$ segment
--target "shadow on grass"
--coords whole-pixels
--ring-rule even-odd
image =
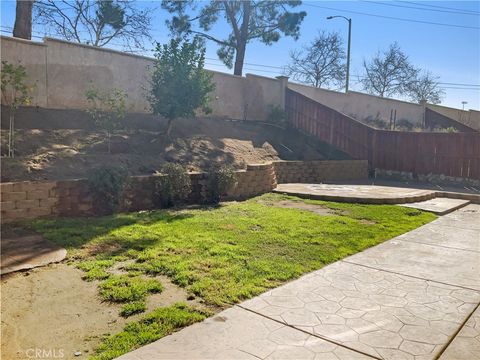
[[[141,251],[157,245],[163,238],[138,230],[143,227],[153,225],[170,224],[196,216],[188,210],[207,211],[223,207],[223,205],[193,205],[195,206],[176,207],[168,209],[162,209],[129,213],[123,213],[107,216],[45,219],[41,219],[7,225],[2,231],[2,236],[16,234],[26,234],[39,233],[46,239],[59,246],[66,248],[70,256],[78,257],[80,251],[90,256],[100,254],[104,257],[124,255],[127,251]],[[115,234],[131,226],[131,232],[139,232],[139,237],[120,237]]]

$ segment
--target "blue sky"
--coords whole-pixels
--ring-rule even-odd
[[[300,40],[296,41],[290,38],[283,38],[276,44],[269,46],[256,42],[248,44],[245,63],[270,66],[245,65],[244,73],[255,73],[271,77],[280,75],[282,66],[286,65],[291,50],[311,41],[320,30],[337,31],[344,37],[346,44],[347,24],[343,19],[325,20],[328,15],[341,15],[352,18],[352,56],[351,69],[353,90],[362,90],[356,83],[356,75],[362,75],[362,61],[368,59],[378,51],[387,48],[392,42],[397,41],[415,66],[427,69],[439,76],[446,93],[442,105],[462,108],[461,101],[468,101],[466,108],[480,110],[480,20],[480,1],[413,1],[304,1],[300,9],[307,11],[307,16],[302,24]],[[143,1],[140,6],[154,8],[153,36],[156,41],[163,42],[168,41],[168,31],[163,23],[168,16],[160,7],[160,2]],[[1,18],[2,34],[7,34],[14,22],[15,14],[15,2],[1,0]],[[218,71],[233,72],[221,64],[216,55],[217,45],[208,42],[207,49],[207,67]],[[458,25],[475,28],[462,28],[395,20],[371,16],[365,14],[393,17],[420,21]],[[228,29],[225,23],[219,22],[212,30],[216,34],[224,34]],[[35,36],[46,34],[44,29],[34,25]]]

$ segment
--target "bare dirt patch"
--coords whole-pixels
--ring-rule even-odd
[[[119,316],[121,305],[102,302],[98,295],[98,282],[86,282],[81,279],[83,272],[67,264],[55,264],[47,267],[35,269],[28,272],[12,274],[1,278],[1,309],[2,313],[1,338],[2,358],[14,360],[27,358],[26,350],[31,349],[53,349],[58,355],[61,349],[65,358],[86,358],[91,355],[103,336],[117,333],[122,330],[127,322],[137,320],[144,314],[139,314],[125,319]],[[155,294],[147,298],[147,313],[159,307],[168,306],[180,301],[195,305],[201,306],[197,300],[187,300],[188,296],[187,292],[173,284],[165,276],[158,277],[164,288],[163,293]],[[73,356],[76,351],[83,353],[80,357]]]
[[[333,210],[323,206],[319,205],[305,203],[301,201],[287,200],[282,200],[275,202],[260,202],[266,205],[287,208],[304,210],[312,212],[322,216],[333,215],[338,215],[338,212],[333,211]]]
[[[62,125],[56,123],[48,128],[49,117],[38,123],[39,128],[19,128],[16,132],[16,159],[2,158],[1,181],[38,180],[57,180],[73,178],[83,178],[91,168],[102,165],[113,165],[127,167],[132,175],[150,174],[160,169],[161,165],[166,162],[180,162],[192,171],[205,170],[213,163],[230,165],[238,169],[244,168],[249,163],[263,163],[278,159],[289,160],[316,160],[330,158],[345,158],[326,145],[310,139],[292,130],[287,131],[273,126],[251,122],[232,121],[217,119],[181,119],[175,122],[170,140],[162,135],[163,129],[161,125],[148,128],[129,129],[117,132],[112,138],[112,153],[108,155],[105,136],[102,132],[91,128],[66,129],[52,127]],[[1,130],[1,153],[6,153],[7,131]]]

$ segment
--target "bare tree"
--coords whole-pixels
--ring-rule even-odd
[[[269,45],[278,41],[282,34],[298,40],[300,29],[300,25],[306,15],[305,11],[293,12],[289,9],[301,5],[301,1],[297,0],[290,1],[278,0],[274,1],[258,0],[248,0],[221,1],[213,0],[206,2],[191,0],[162,0],[162,7],[174,15],[167,23],[172,32],[179,34],[190,34],[197,35],[214,42],[220,46],[217,55],[230,69],[233,65],[233,60],[235,56],[234,69],[234,75],[242,75],[247,43],[257,40]],[[211,32],[212,27],[221,18],[227,23],[231,30],[227,36],[214,36]]]
[[[316,38],[307,46],[303,46],[301,50],[292,51],[290,54],[291,62],[285,69],[286,74],[296,80],[316,87],[331,86],[331,85],[338,86],[345,80],[346,66],[344,62],[346,58],[342,39],[338,33],[330,33],[320,32]]]
[[[105,46],[115,39],[119,40],[126,49],[143,48],[144,41],[150,39],[150,26],[151,18],[149,9],[140,10],[129,0],[104,1],[96,0],[36,0],[35,5],[35,22],[52,30],[59,36],[67,40],[101,47]]]
[[[433,104],[437,104],[441,103],[443,95],[445,94],[444,90],[440,88],[438,81],[440,77],[434,76],[430,71],[424,71],[419,73],[415,79],[408,84],[407,89],[408,95],[411,100],[420,103],[424,101]]]
[[[407,55],[401,49],[396,42],[391,44],[388,50],[376,54],[369,63],[364,61],[365,76],[360,81],[367,92],[383,97],[385,96],[402,95],[408,91],[408,86],[412,80],[414,80],[418,72],[410,63]]]
[[[32,11],[34,0],[17,0],[16,5],[16,15],[14,27],[13,32],[13,36],[16,37],[31,40],[32,34]]]

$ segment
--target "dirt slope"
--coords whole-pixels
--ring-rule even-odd
[[[162,136],[160,129],[118,131],[112,140],[112,154],[107,154],[107,146],[103,133],[90,129],[68,129],[54,130],[46,128],[40,129],[17,129],[16,140],[16,159],[2,158],[1,182],[24,180],[64,179],[85,177],[90,168],[104,164],[125,166],[134,174],[150,174],[159,169],[163,163],[169,161],[180,162],[187,166],[189,170],[200,170],[208,168],[212,163],[230,164],[236,168],[244,168],[247,163],[261,163],[279,159],[290,160],[310,160],[346,157],[328,146],[310,139],[292,130],[286,131],[270,125],[248,122],[208,119],[189,119],[176,122],[170,140]],[[1,144],[2,155],[6,153],[7,132],[2,129]]]

